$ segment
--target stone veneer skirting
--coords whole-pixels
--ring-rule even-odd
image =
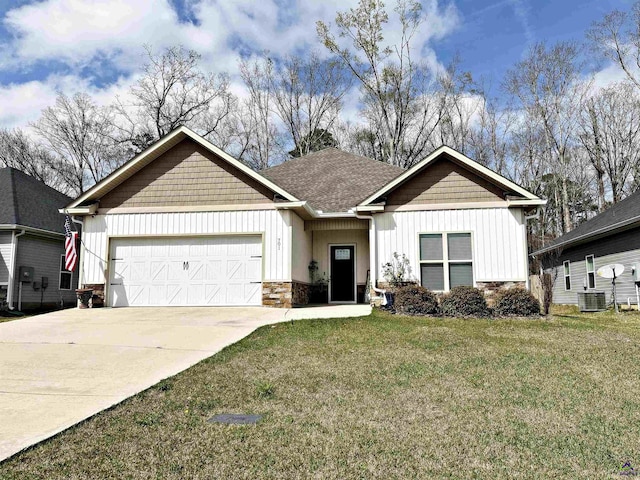
[[[262,305],[279,308],[292,308],[293,305],[305,305],[309,303],[310,286],[308,284],[294,281],[295,282],[263,282]]]
[[[518,287],[519,288],[526,288],[526,281],[496,281],[494,282],[477,282],[477,288],[484,292],[485,296],[491,296],[500,291]]]
[[[82,288],[89,288],[93,289],[93,295],[89,304],[90,308],[103,307],[105,300],[105,293],[104,295],[105,284],[84,284]]]

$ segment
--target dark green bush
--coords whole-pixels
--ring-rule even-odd
[[[422,286],[416,285],[410,285],[399,288],[395,293],[394,306],[396,312],[409,315],[435,315],[439,314],[439,307],[437,298],[435,294]]]
[[[449,293],[442,296],[441,303],[442,312],[445,316],[458,317],[486,317],[492,315],[487,305],[486,300],[482,292],[474,287],[462,286],[458,286],[451,289]]]
[[[530,292],[522,288],[514,288],[498,292],[495,297],[494,311],[497,315],[504,316],[535,316],[540,314],[540,303]]]

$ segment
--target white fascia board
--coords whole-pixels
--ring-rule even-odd
[[[77,215],[77,216],[88,215],[92,215],[96,213],[98,209],[98,205],[99,204],[95,203],[87,206],[77,207],[70,207],[57,210],[62,214]]]
[[[319,212],[312,207],[305,201],[295,201],[293,202],[286,202],[274,203],[274,207],[278,210],[296,210],[300,209],[311,218],[316,218],[319,216]]]
[[[529,200],[508,200],[507,203],[509,207],[516,206],[543,206],[547,204],[547,200],[539,199],[531,199]]]
[[[357,206],[354,210],[357,212],[383,212],[385,209],[385,205],[359,205],[361,206]]]
[[[298,201],[298,199],[248,167],[241,162],[232,157],[205,139],[186,127],[181,126],[159,140],[118,169],[95,185],[71,203],[67,208],[69,209],[74,208],[91,198],[97,192],[106,188],[129,172],[151,155],[155,153],[168,143],[176,139],[180,136],[187,137],[191,139],[263,185],[290,201]]]
[[[448,154],[473,171],[475,171],[486,177],[490,178],[500,185],[518,193],[527,199],[532,200],[540,200],[540,198],[511,181],[451,148],[446,146],[441,146],[420,162],[386,185],[362,202],[358,207],[367,205],[413,176],[435,160],[444,153]]]

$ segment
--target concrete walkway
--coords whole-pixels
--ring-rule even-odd
[[[362,305],[334,305],[286,310],[267,308],[130,308],[83,310],[74,309],[55,312],[0,324],[0,461],[85,419],[155,384],[161,380],[178,373],[240,340],[261,326],[280,322],[305,318],[330,318],[364,316],[370,313],[370,307]]]

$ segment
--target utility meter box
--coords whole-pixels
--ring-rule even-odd
[[[47,288],[49,284],[48,277],[42,277],[41,280],[41,285],[43,289],[45,289]]]
[[[30,283],[33,281],[34,273],[34,268],[32,267],[28,267],[20,266],[19,269],[19,281],[25,283]]]
[[[633,272],[633,279],[635,283],[640,283],[640,263],[636,263],[632,266]]]

